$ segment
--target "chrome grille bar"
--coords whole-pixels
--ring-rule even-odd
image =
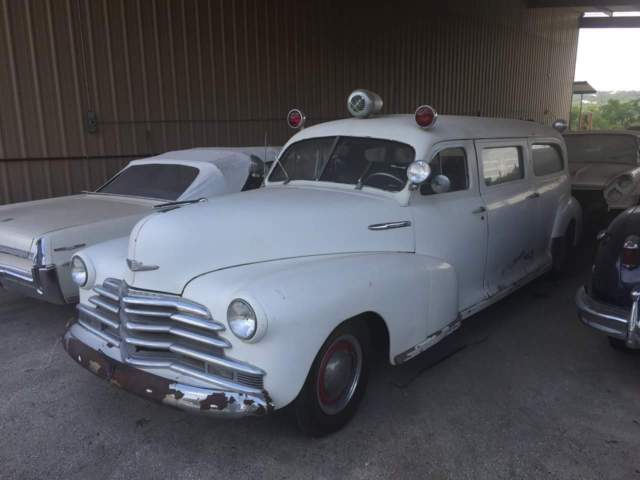
[[[230,348],[231,344],[227,340],[203,335],[181,328],[168,325],[150,324],[127,321],[124,326],[129,330],[147,333],[164,333],[173,335],[208,345],[219,348]]]
[[[131,289],[120,280],[110,278],[94,288],[95,295],[89,298],[87,304],[77,305],[80,313],[79,323],[90,332],[110,343],[120,346],[126,364],[142,368],[155,368],[171,370],[225,388],[248,393],[261,393],[264,371],[251,365],[227,357],[223,352],[233,346],[228,340],[217,334],[226,329],[223,323],[214,320],[206,307],[174,295],[147,292]]]
[[[119,327],[119,323],[101,313],[96,309],[87,306],[82,304],[78,304],[78,310],[93,319],[113,329],[117,330]]]

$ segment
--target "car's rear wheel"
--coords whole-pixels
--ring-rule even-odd
[[[315,358],[303,388],[294,405],[297,422],[302,431],[313,436],[322,436],[339,430],[352,418],[365,392],[368,379],[370,348],[370,336],[366,327],[358,322],[349,322],[338,327],[325,342]]]

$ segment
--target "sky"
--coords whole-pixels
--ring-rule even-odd
[[[588,81],[597,91],[628,90],[640,90],[640,29],[632,28],[626,28],[616,29],[612,28],[600,29],[589,29],[580,29],[579,37],[575,79]]]

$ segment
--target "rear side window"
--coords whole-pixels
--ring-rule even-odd
[[[560,172],[564,169],[564,165],[561,152],[557,145],[549,144],[534,144],[532,147],[532,152],[533,168],[535,176],[544,176],[559,172]]]
[[[431,179],[438,175],[443,175],[447,177],[450,183],[449,192],[464,190],[468,189],[469,183],[467,161],[465,149],[461,147],[446,148],[436,154],[430,162],[431,172]],[[431,182],[428,181],[421,186],[420,190],[423,195],[431,195],[436,193],[433,189]]]
[[[125,169],[104,186],[97,191],[101,193],[147,197],[172,201],[177,200],[196,178],[199,172],[197,168],[184,165],[168,164],[146,164],[142,165],[135,165]]]
[[[482,160],[484,180],[487,186],[491,186],[518,180],[524,178],[524,168],[521,147],[492,147],[483,149],[482,154]]]

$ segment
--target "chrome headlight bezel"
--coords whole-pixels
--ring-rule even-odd
[[[230,302],[227,311],[227,323],[231,332],[240,340],[248,342],[256,338],[258,331],[258,320],[256,312],[249,302],[240,298],[236,298]]]
[[[89,278],[89,271],[86,263],[80,256],[74,255],[71,260],[71,276],[72,280],[77,286],[81,288],[86,286],[88,282]]]

